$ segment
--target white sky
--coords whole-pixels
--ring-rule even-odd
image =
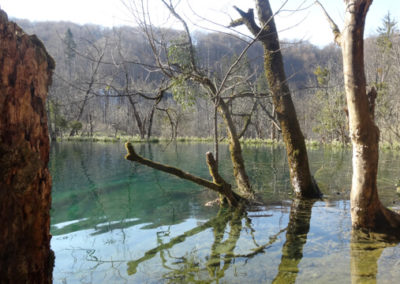
[[[34,21],[69,21],[81,24],[89,23],[102,25],[107,27],[123,25],[134,25],[134,19],[120,0],[0,0],[0,6],[11,17],[27,19]],[[299,39],[308,40],[314,44],[321,46],[332,43],[332,36],[328,25],[320,9],[312,4],[314,0],[288,0],[288,4],[283,9],[292,10],[296,8],[302,3],[303,11],[294,13],[287,11],[281,13],[276,19],[281,39]],[[255,1],[247,0],[181,0],[180,13],[186,18],[189,23],[197,23],[189,25],[192,31],[199,29],[199,25],[214,29],[219,29],[200,19],[197,14],[223,25],[230,23],[230,17],[236,18],[237,12],[231,7],[235,5],[244,10],[253,7]],[[389,10],[394,19],[400,22],[400,0],[374,0],[367,17],[366,35],[373,34],[381,23],[383,17]],[[343,0],[320,0],[339,26],[343,20]],[[166,14],[160,0],[148,0],[150,10],[153,16],[152,20],[154,24],[166,25]],[[270,0],[273,10],[277,10],[282,4],[284,0]],[[188,6],[188,2],[192,9],[197,12],[195,16]],[[123,0],[126,2],[135,0]]]

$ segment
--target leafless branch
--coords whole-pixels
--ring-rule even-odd
[[[341,34],[340,30],[336,24],[330,16],[322,4],[317,0],[315,3],[316,5],[320,6],[326,18],[329,23],[334,36],[334,40],[340,47],[341,43]]]

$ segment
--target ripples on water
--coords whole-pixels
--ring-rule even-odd
[[[400,279],[400,245],[380,242],[352,233],[348,200],[351,175],[351,154],[349,150],[330,150],[322,148],[310,150],[309,154],[312,170],[325,196],[324,200],[311,202],[292,202],[290,185],[284,151],[280,148],[264,147],[249,147],[244,149],[247,170],[254,186],[264,200],[266,205],[248,212],[240,212],[204,206],[206,202],[215,198],[213,193],[187,182],[124,160],[125,150],[121,144],[61,143],[52,146],[50,168],[53,178],[52,233],[52,248],[56,254],[56,265],[54,269],[54,283],[287,283],[362,283],[366,282],[393,283],[393,279]],[[209,179],[205,160],[205,153],[213,148],[211,144],[145,145],[135,145],[139,153],[154,160],[178,166],[187,171]],[[394,153],[381,153],[379,179],[380,195],[385,206],[397,207],[400,202],[393,185],[399,180],[400,161]],[[221,147],[221,173],[225,177],[232,180],[228,149]]]

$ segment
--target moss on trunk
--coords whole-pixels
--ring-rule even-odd
[[[321,193],[311,174],[308,159],[307,151],[304,137],[299,124],[289,88],[287,82],[279,40],[278,33],[276,28],[272,11],[268,0],[257,0],[256,3],[261,28],[255,22],[253,9],[250,9],[247,13],[237,8],[236,8],[242,18],[232,23],[231,26],[236,26],[244,23],[247,27],[258,39],[262,44],[264,49],[264,64],[265,72],[277,117],[281,127],[282,135],[286,148],[291,181],[292,186],[297,197],[304,197],[311,198],[320,197]]]

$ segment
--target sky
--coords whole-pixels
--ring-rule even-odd
[[[128,4],[138,0],[0,0],[0,7],[12,18],[27,19],[33,21],[69,21],[80,24],[96,24],[108,27],[126,25],[137,25]],[[281,40],[305,40],[321,47],[333,42],[329,26],[319,7],[312,5],[315,0],[288,0],[286,4],[276,18],[277,25]],[[181,0],[177,10],[187,21],[191,31],[200,30],[227,30],[222,27],[226,25],[237,16],[237,12],[233,9],[233,4],[246,11],[254,6],[254,1],[250,0]],[[389,11],[395,20],[400,21],[400,0],[374,0],[368,14],[365,32],[366,36],[372,35],[382,23],[382,19]],[[165,27],[180,28],[177,23],[172,22],[159,0],[147,0],[151,18],[153,24]],[[339,27],[343,24],[344,5],[342,0],[320,0]],[[270,0],[273,11],[277,11],[286,0]],[[238,29],[245,34],[245,29]]]

